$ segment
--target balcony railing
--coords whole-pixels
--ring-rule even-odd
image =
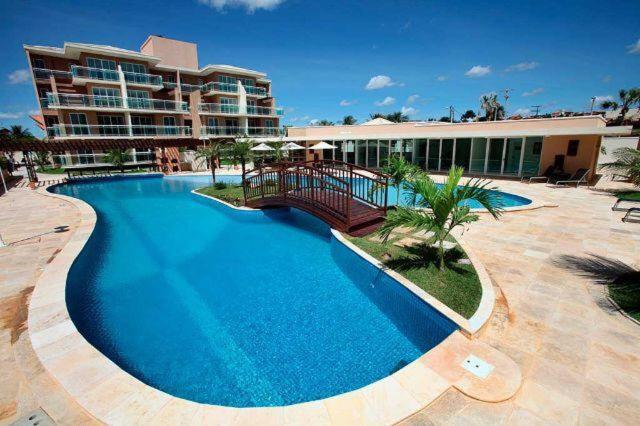
[[[86,79],[91,80],[110,81],[115,82],[119,81],[119,76],[117,71],[113,70],[94,68],[71,65],[71,72],[74,79]]]
[[[54,76],[54,78],[64,78],[66,79],[71,78],[71,73],[67,71],[55,70],[46,69],[38,68],[33,68],[34,76],[36,80],[48,80],[50,76]]]
[[[201,133],[204,135],[226,135],[231,136],[240,135],[244,133],[240,127],[234,126],[218,126],[214,127],[210,126],[203,126],[201,129]]]
[[[52,155],[53,163],[63,166],[69,166],[85,164],[110,164],[105,160],[106,154],[99,153],[95,154],[76,154]],[[147,152],[133,153],[129,151],[124,155],[125,163],[130,164],[155,162],[156,157],[154,152]]]
[[[162,76],[156,75],[139,73],[131,72],[123,72],[125,79],[128,83],[135,84],[144,85],[159,86],[163,86]]]
[[[57,124],[47,128],[47,132],[48,136],[56,138],[75,137],[100,137],[129,136],[191,136],[191,128],[187,126],[164,126],[142,125],[134,125],[130,126],[124,125],[71,125],[67,124],[63,125]]]
[[[214,82],[210,82],[203,86],[204,92],[215,92],[234,93],[238,93],[238,84],[226,83]]]
[[[245,91],[248,95],[259,96],[263,96],[261,97],[267,96],[267,91],[265,88],[256,86],[244,86]]]
[[[48,103],[48,99],[46,98],[40,98],[40,105],[42,109],[48,108],[49,104]]]
[[[247,115],[274,116],[280,116],[284,113],[282,108],[275,108],[267,107],[255,106],[247,105]]]
[[[248,135],[251,136],[278,136],[282,133],[281,132],[279,128],[269,127],[248,127]]]
[[[83,95],[75,94],[55,94],[49,93],[47,98],[49,107],[95,108],[126,109],[124,98],[113,96]],[[162,100],[145,98],[128,98],[128,109],[151,110],[171,111],[188,112],[188,107],[186,102],[179,102]]]
[[[236,115],[239,114],[239,106],[234,104],[224,104],[208,103],[203,104],[198,104],[198,112],[206,114],[232,114]]]
[[[183,93],[186,92],[188,93],[196,91],[201,89],[202,86],[198,85],[183,83],[181,83],[181,90]]]

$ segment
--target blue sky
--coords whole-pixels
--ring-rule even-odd
[[[618,89],[640,85],[640,1],[480,1],[469,2],[396,0],[370,1],[240,0],[121,1],[97,2],[59,0],[55,2],[0,0],[3,24],[0,28],[0,126],[23,124],[36,131],[27,115],[37,107],[31,81],[23,79],[27,64],[22,44],[61,45],[66,41],[106,44],[136,50],[150,33],[198,43],[200,64],[230,64],[268,72],[278,104],[286,108],[285,124],[303,125],[314,119],[338,120],[350,113],[362,123],[371,112],[392,112],[404,108],[414,120],[447,115],[450,104],[458,111],[477,110],[480,94],[512,89],[507,111],[511,113],[541,104],[543,113],[562,108],[576,110],[588,109],[591,96],[616,96]]]

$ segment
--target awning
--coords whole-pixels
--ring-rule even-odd
[[[336,149],[336,147],[327,143],[323,141],[322,141],[308,148],[310,150],[317,150],[332,149]]]
[[[269,146],[264,143],[260,143],[260,144],[250,149],[253,151],[260,151],[264,152],[268,151],[272,151],[276,150],[274,148]]]

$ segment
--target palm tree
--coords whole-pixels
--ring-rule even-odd
[[[273,149],[274,147],[273,156],[276,162],[280,162],[284,158],[285,152],[282,148],[283,148],[284,144],[284,142],[280,140],[281,141],[274,142],[270,144],[270,145]]]
[[[223,143],[218,141],[212,141],[209,146],[198,147],[198,148],[195,154],[195,159],[200,159],[204,162],[208,162],[210,166],[212,175],[212,180],[215,185],[216,181],[216,170],[218,166],[218,162],[221,157],[225,155],[225,148]]]
[[[481,96],[480,101],[481,105],[480,106],[485,112],[485,119],[488,121],[493,121],[505,118],[504,117],[505,111],[503,106],[499,102],[495,93],[489,93],[491,94]]]
[[[635,104],[640,104],[640,88],[635,87],[627,90],[623,89],[619,90],[618,97],[619,95],[619,102],[611,100],[606,100],[601,103],[600,106],[605,109],[609,109],[616,110],[620,107],[619,116],[616,118],[623,121],[631,106]]]
[[[355,125],[357,121],[352,115],[348,115],[344,117],[341,124],[344,125]]]
[[[386,115],[385,115],[381,113],[370,113],[369,116],[370,120],[372,120],[378,118],[382,118],[386,119]]]
[[[105,161],[120,169],[121,173],[124,173],[124,166],[127,160],[128,154],[126,150],[118,149],[112,149],[108,150],[104,158],[104,162]]]
[[[405,227],[434,232],[434,237],[438,252],[438,266],[441,271],[445,268],[445,257],[444,242],[455,228],[478,220],[478,215],[470,212],[470,207],[464,202],[474,200],[483,206],[497,220],[503,211],[502,205],[495,193],[488,188],[490,181],[472,179],[463,185],[458,186],[463,173],[463,168],[453,166],[444,185],[439,186],[425,174],[421,174],[410,181],[404,182],[405,189],[409,191],[408,201],[413,207],[398,207],[386,217],[384,223],[378,232],[386,242],[393,230],[399,227]]]
[[[410,121],[408,115],[404,114],[400,111],[398,111],[386,115],[386,119],[392,122],[398,123]]]
[[[475,112],[472,110],[467,110],[462,114],[461,119],[464,122],[471,120],[472,121],[476,116]]]
[[[626,174],[634,185],[640,186],[640,150],[627,147],[617,149],[611,154],[616,158],[614,162],[603,164],[603,167],[621,171]]]
[[[333,126],[334,124],[334,123],[328,120],[324,119],[319,121],[315,124],[318,126]]]
[[[39,151],[35,153],[35,161],[36,163],[39,167],[40,171],[44,172],[46,167],[49,163],[49,153],[46,151]],[[20,126],[12,126],[15,127],[22,127]]]
[[[383,172],[389,175],[392,186],[396,187],[397,193],[396,206],[399,206],[401,185],[413,176],[418,172],[418,168],[414,165],[410,163],[401,155],[392,155],[389,159],[388,163],[382,168]]]
[[[32,133],[27,129],[20,125],[12,125],[10,128],[10,136],[14,139],[18,140],[21,139],[34,139],[34,137]]]
[[[241,139],[235,141],[231,146],[230,150],[230,154],[231,158],[235,166],[239,161],[242,171],[243,176],[246,170],[246,163],[253,158],[253,151],[251,150],[254,141],[251,139]]]

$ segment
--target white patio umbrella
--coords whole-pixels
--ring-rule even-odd
[[[297,144],[293,142],[289,142],[282,147],[281,150],[301,150],[305,149],[304,147]]]
[[[332,149],[336,149],[338,148],[323,141],[322,141],[308,148],[310,150],[317,150]]]
[[[276,150],[274,148],[269,146],[264,143],[260,143],[260,144],[250,149],[253,151],[259,151],[264,152],[268,151],[272,151]]]

